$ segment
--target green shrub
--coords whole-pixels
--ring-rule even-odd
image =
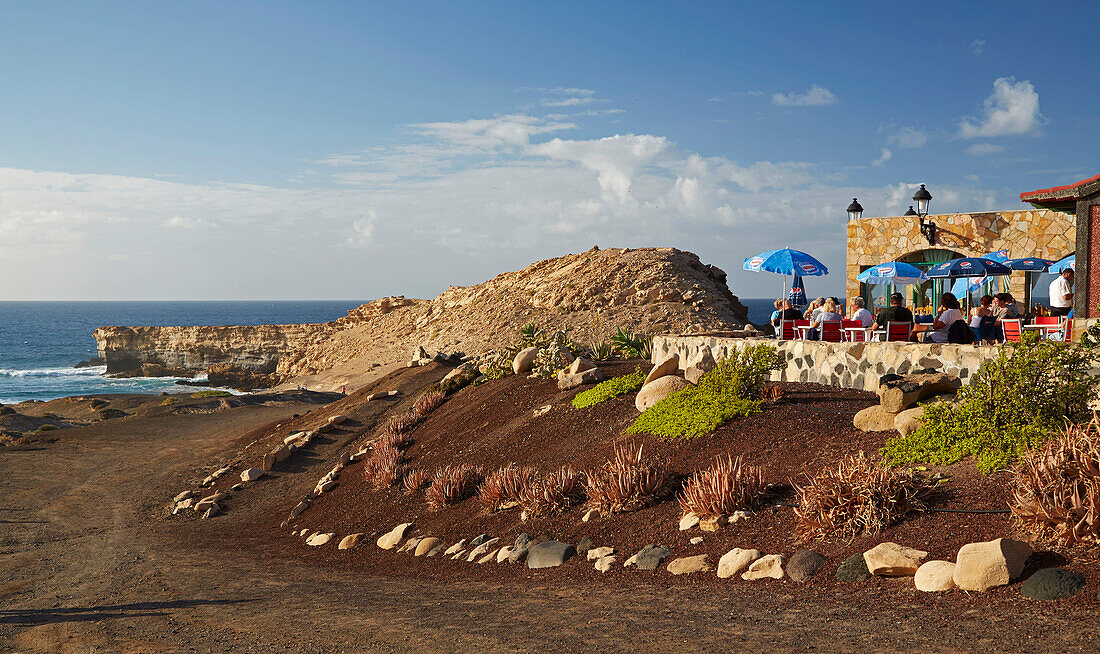
[[[60,427],[56,425],[50,424],[44,424],[39,426],[36,431],[42,432],[46,431],[50,431],[60,429]]]
[[[197,392],[191,394],[191,397],[195,399],[225,397],[232,396],[232,393],[222,390],[206,390]]]
[[[960,390],[956,403],[934,403],[925,407],[921,426],[909,436],[890,439],[881,454],[893,465],[914,463],[949,464],[968,456],[976,457],[978,470],[986,474],[1002,469],[1029,450],[1041,445],[1068,420],[1078,421],[1088,415],[1088,403],[1095,395],[1100,379],[1091,376],[1088,372],[1098,357],[1092,348],[1039,340],[1035,334],[1027,334],[1020,343],[1003,347],[995,358],[984,363],[969,383]]]
[[[178,402],[178,399],[173,397],[168,397],[163,400],[160,404],[160,406],[164,406],[173,404]]]
[[[735,355],[718,362],[715,368],[705,374],[697,385],[673,393],[641,414],[627,430],[627,434],[648,433],[668,438],[681,437],[690,438],[705,435],[729,420],[759,412],[762,401],[757,399],[769,373],[784,363],[773,347],[762,344],[742,350]]]
[[[631,373],[604,381],[591,388],[580,393],[573,398],[572,403],[574,408],[581,409],[596,405],[612,398],[640,389],[648,373],[639,366]]]
[[[635,334],[623,329],[622,327],[618,327],[616,332],[610,339],[615,351],[621,356],[625,358],[650,358],[652,345],[652,336],[644,334]]]

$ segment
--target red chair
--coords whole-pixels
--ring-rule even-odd
[[[864,342],[868,340],[868,334],[867,330],[863,328],[862,322],[858,320],[843,319],[842,326],[845,336],[845,340],[852,342]]]
[[[1042,338],[1049,339],[1052,334],[1057,334],[1061,331],[1060,326],[1061,320],[1058,316],[1036,316],[1032,324],[1045,326],[1049,328],[1042,330]],[[1053,329],[1055,327],[1059,327],[1057,330]]]
[[[1001,322],[1004,338],[1006,341],[1017,342],[1021,342],[1022,323],[1022,319],[1016,318],[1018,319],[1002,319]]]
[[[888,321],[887,326],[886,339],[888,342],[903,341],[909,341],[912,327],[910,322]]]
[[[838,343],[843,341],[842,320],[823,320],[820,324],[820,340],[828,342]]]
[[[797,333],[795,326],[797,321],[793,320],[782,320],[780,323],[780,333],[779,338],[787,340],[792,340],[797,338]]]

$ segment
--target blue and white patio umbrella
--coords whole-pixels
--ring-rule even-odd
[[[889,262],[873,266],[864,271],[857,276],[857,281],[871,285],[892,283],[898,285],[920,284],[927,280],[925,273],[915,266],[901,262]]]
[[[808,303],[804,287],[803,277],[795,275],[791,289],[786,297],[791,303],[792,307],[799,308],[805,307]]]
[[[949,279],[1008,275],[1012,271],[1003,263],[989,258],[967,257],[941,263],[927,270],[925,274],[930,278],[951,278]]]
[[[1002,262],[1012,270],[1021,271],[1044,272],[1055,262],[1037,257],[1028,257],[1024,258],[1010,259]]]
[[[1047,271],[1052,274],[1061,274],[1065,270],[1075,268],[1075,254],[1072,254],[1050,265]]]
[[[967,281],[957,281],[952,287],[951,292],[958,297],[968,296],[972,293],[980,289],[991,280],[984,275],[977,279],[972,278]],[[983,254],[980,258],[992,259],[1000,262],[1004,262],[1008,261],[1008,250],[1001,250]]]
[[[783,248],[762,253],[744,260],[744,269],[755,272],[769,272],[787,275],[808,276],[820,276],[828,274],[828,268],[815,258],[804,252],[787,248]]]

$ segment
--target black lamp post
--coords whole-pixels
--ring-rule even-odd
[[[925,220],[928,214],[929,203],[933,196],[925,189],[925,184],[921,184],[919,189],[914,195],[912,199],[916,202],[916,212],[911,205],[910,210],[906,215],[917,215],[919,221],[921,234],[925,236],[930,246],[935,245],[936,238],[937,226],[930,220]]]
[[[863,210],[863,207],[859,204],[857,199],[854,197],[852,202],[847,209],[849,220],[857,220],[861,218]]]

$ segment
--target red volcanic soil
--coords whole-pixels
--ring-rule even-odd
[[[582,522],[585,506],[575,507],[558,516],[521,521],[518,508],[486,515],[472,498],[438,511],[428,510],[421,492],[371,489],[362,476],[363,462],[352,462],[341,472],[338,488],[313,500],[311,507],[282,529],[289,512],[344,451],[356,451],[378,433],[387,415],[408,410],[420,389],[441,378],[448,368],[436,366],[398,371],[354,395],[273,429],[269,425],[241,438],[241,442],[260,437],[264,447],[297,430],[314,427],[336,412],[352,416],[341,428],[316,439],[303,460],[290,460],[265,480],[234,495],[227,514],[266,556],[286,556],[351,570],[368,568],[377,574],[438,580],[532,578],[553,574],[605,584],[687,584],[711,587],[744,581],[719,580],[713,574],[673,577],[662,570],[655,574],[620,568],[603,575],[579,557],[555,571],[530,571],[522,566],[474,565],[447,560],[415,558],[377,549],[372,540],[401,522],[415,523],[406,536],[437,536],[448,544],[486,533],[509,545],[520,532],[577,544],[585,536],[597,546],[614,546],[622,561],[648,543],[667,545],[675,557],[707,553],[712,564],[734,546],[790,555],[801,548],[814,549],[830,559],[825,569],[803,587],[805,591],[854,596],[871,605],[896,592],[912,600],[912,580],[873,579],[863,584],[839,584],[832,575],[843,558],[888,540],[929,551],[928,559],[953,560],[961,545],[1016,533],[1006,514],[933,512],[913,514],[882,534],[807,543],[796,540],[794,509],[780,505],[762,506],[750,520],[729,525],[715,533],[677,529],[681,511],[673,494],[651,508]],[[411,465],[432,472],[441,466],[461,462],[476,464],[488,471],[512,462],[546,471],[565,465],[587,470],[605,462],[617,443],[634,441],[667,460],[680,481],[720,455],[731,454],[763,467],[768,481],[777,485],[775,500],[794,502],[790,482],[861,450],[874,458],[893,432],[864,433],[851,426],[854,413],[877,402],[875,394],[812,384],[783,383],[784,397],[758,414],[730,422],[704,438],[674,440],[621,434],[637,414],[633,392],[587,409],[574,409],[569,402],[578,390],[560,392],[553,381],[513,376],[460,390],[415,428],[406,456]],[[951,479],[931,503],[936,509],[1005,510],[1004,475],[986,476],[977,473],[971,461],[929,469]],[[367,544],[350,551],[310,547],[289,532],[307,529],[338,534],[365,533]],[[178,525],[181,537],[203,539],[205,533],[222,540],[225,532],[206,527],[215,520]],[[1014,587],[990,591],[981,602],[1024,603]],[[404,394],[391,400],[364,402],[366,395],[389,388],[401,388]],[[607,376],[626,374],[640,362],[603,364]],[[1049,552],[1032,558],[1039,565],[1061,565],[1068,560]],[[1070,565],[1085,572],[1093,589],[1098,581],[1090,566],[1078,562]],[[1072,602],[1091,602],[1096,590],[1079,594]],[[696,535],[705,538],[699,546],[687,542]],[[763,589],[773,582],[755,582]]]

